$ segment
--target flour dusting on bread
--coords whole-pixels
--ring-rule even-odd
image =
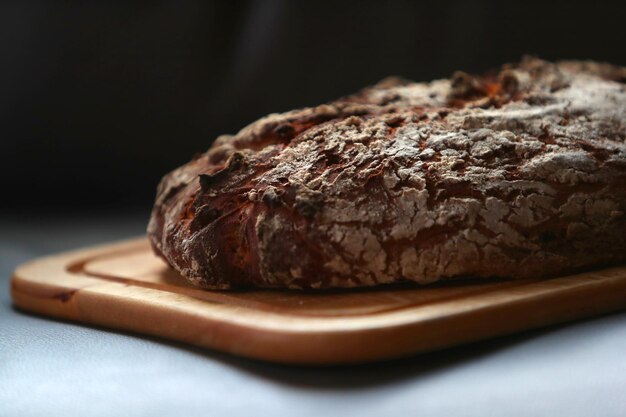
[[[499,72],[478,77],[457,71],[451,79],[419,84],[391,78],[355,94],[321,106],[266,116],[232,136],[220,136],[206,154],[168,174],[160,185],[148,232],[155,250],[185,277],[206,288],[257,287],[292,288],[329,288],[366,286],[405,281],[427,283],[456,277],[509,278],[548,277],[626,258],[626,68],[590,62],[548,62],[528,57],[518,64],[504,66]]]

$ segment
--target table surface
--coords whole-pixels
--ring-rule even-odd
[[[360,417],[395,415],[445,416],[626,416],[626,312],[417,356],[404,360],[369,365],[334,368],[314,368],[281,366],[245,360],[158,339],[57,321],[20,312],[10,304],[9,277],[16,265],[36,257],[85,246],[140,235],[145,227],[147,213],[107,213],[87,215],[59,215],[44,219],[24,214],[0,217],[0,416],[91,416],[243,416],[260,415],[339,416],[356,415]]]

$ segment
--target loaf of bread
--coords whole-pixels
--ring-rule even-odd
[[[155,252],[195,285],[213,289],[252,287],[310,289],[369,286],[408,281],[424,284],[449,278],[512,278],[549,277],[626,260],[626,68],[591,62],[547,62],[534,58],[529,58],[479,77],[457,72],[451,78],[422,84],[391,78],[360,92],[325,105],[266,116],[231,136],[220,136],[207,152],[165,176],[160,184],[148,231]]]

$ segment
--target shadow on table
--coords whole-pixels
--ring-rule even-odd
[[[471,362],[544,336],[577,325],[589,324],[608,318],[626,315],[620,312],[572,322],[556,325],[450,348],[434,352],[419,354],[405,358],[367,364],[335,366],[310,366],[277,364],[232,356],[227,354],[155,337],[137,334],[113,329],[100,328],[109,332],[127,335],[183,350],[210,360],[224,363],[233,368],[273,382],[299,388],[319,390],[360,390],[422,377]],[[14,308],[21,313],[45,320],[60,321],[50,318],[36,315]],[[98,328],[97,326],[89,326],[79,323],[60,320],[68,323],[89,328]]]
[[[307,366],[274,364],[254,360],[238,358],[219,353],[220,359],[241,370],[272,381],[294,387],[322,390],[360,390],[400,382],[405,379],[415,379],[468,363],[536,338],[562,328],[567,328],[568,323],[545,328],[458,346],[432,352],[413,355],[409,357],[373,363],[354,365],[326,366]],[[187,349],[201,355],[215,357],[214,353],[192,347]]]

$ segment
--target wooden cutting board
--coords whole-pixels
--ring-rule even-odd
[[[264,291],[207,291],[192,287],[152,253],[145,237],[39,259],[20,266],[14,273],[11,290],[14,303],[22,309],[46,315],[171,339],[247,357],[283,363],[314,364],[334,364],[357,363],[400,357],[532,328],[626,308],[626,267],[622,266],[553,279],[496,282],[468,281],[420,287],[410,285],[368,290],[320,292]]]

